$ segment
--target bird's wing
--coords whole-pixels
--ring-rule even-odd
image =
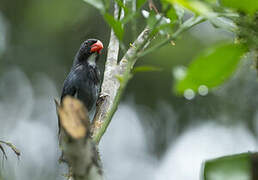
[[[76,86],[76,81],[77,77],[76,72],[75,74],[72,70],[68,75],[64,82],[63,89],[62,88],[61,103],[62,103],[63,98],[67,95],[74,96],[75,96],[75,95],[78,90],[78,88]],[[58,133],[60,136],[60,120],[58,117]]]
[[[64,82],[61,98],[61,102],[62,100],[66,95],[75,96],[75,95],[77,91],[76,83],[77,75],[77,74],[71,71],[67,77]]]

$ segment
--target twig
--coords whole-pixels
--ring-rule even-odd
[[[5,158],[7,159],[7,157],[4,149],[1,144],[1,143],[4,144],[12,149],[12,151],[17,155],[18,159],[21,154],[20,150],[19,150],[14,146],[16,145],[11,144],[13,143],[7,142],[0,140],[0,149],[3,153]]]
[[[175,40],[181,33],[185,31],[202,22],[206,20],[202,17],[194,18],[195,17],[191,18],[181,25],[179,29],[167,39],[164,40],[152,47],[148,49],[139,55],[139,57],[145,56],[146,55],[154,51],[155,50],[156,50],[167,44],[171,41]]]
[[[155,9],[153,10],[158,14],[159,13],[158,10],[153,2],[153,0],[148,0],[149,8],[151,10]]]

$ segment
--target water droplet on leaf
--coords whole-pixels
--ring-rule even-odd
[[[201,96],[206,96],[208,93],[208,87],[205,85],[201,85],[200,87],[199,85],[198,92]]]
[[[191,89],[188,89],[184,91],[184,97],[188,100],[192,100],[195,96],[195,92]]]
[[[186,68],[183,66],[179,66],[175,68],[174,68],[172,72],[174,77],[175,77],[176,80],[182,80],[186,75]]]

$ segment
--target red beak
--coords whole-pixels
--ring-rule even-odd
[[[94,52],[101,53],[99,52],[103,49],[103,45],[102,42],[98,40],[98,41],[91,46],[91,48],[90,52]]]

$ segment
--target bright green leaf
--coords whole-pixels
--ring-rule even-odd
[[[168,10],[167,14],[166,12],[166,17],[168,17],[171,21],[172,22],[176,21],[178,18],[176,11],[173,6]]]
[[[247,0],[249,1],[241,0],[220,0],[221,4],[227,7],[228,7],[239,10],[243,11],[247,13],[254,14],[254,12],[258,10],[258,0]]]
[[[217,0],[204,0],[207,2],[213,4],[215,4],[219,1]]]
[[[235,155],[227,156],[211,160],[205,162],[204,167],[203,173],[204,177],[204,180],[251,180],[251,172],[252,174],[251,168],[252,164],[251,163],[252,154],[250,153],[242,153],[244,154],[239,154]]]
[[[236,69],[239,62],[242,56],[247,50],[243,45],[235,44],[225,44],[217,46],[208,49],[201,53],[198,57],[193,60],[188,69],[184,78],[177,81],[175,87],[176,93],[183,94],[185,90],[190,89],[197,91],[200,86],[205,86],[211,88],[219,85],[229,78]]]
[[[104,5],[102,0],[84,0],[85,2],[93,6],[99,10],[102,10],[100,11],[104,10]]]
[[[167,13],[164,15],[172,21],[170,22],[174,22],[177,21],[179,17],[178,16],[177,11],[174,6],[170,5],[172,4],[170,3],[166,0],[161,0],[162,6],[162,12],[163,12]],[[182,11],[180,12],[184,11],[181,7],[181,9]]]
[[[212,10],[206,3],[196,0],[167,0],[171,3],[175,5],[176,4],[181,6],[193,12],[201,15],[206,17],[210,17],[214,16],[214,14]]]
[[[107,13],[103,15],[105,16],[104,17],[107,23],[111,26],[119,40],[122,40],[124,34],[124,30],[121,22],[117,20],[111,15]]]
[[[116,77],[120,84],[124,81],[124,78],[122,76],[118,75],[116,75]]]
[[[156,71],[160,71],[163,70],[159,67],[151,66],[137,66],[139,67],[135,67],[133,70],[133,73],[144,72]]]

